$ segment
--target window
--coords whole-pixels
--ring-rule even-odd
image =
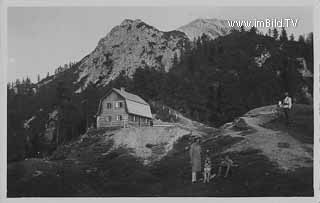
[[[112,103],[107,103],[107,109],[111,109],[112,107]]]
[[[129,120],[133,122],[138,122],[139,120],[139,116],[133,115],[129,115]]]
[[[134,116],[133,115],[129,115],[129,119],[130,121],[134,121]]]
[[[116,119],[117,117],[117,121],[119,121],[123,120],[122,117],[122,115],[117,115]]]
[[[107,121],[110,122],[112,121],[112,116],[107,116]]]
[[[115,104],[115,108],[123,108],[123,102],[116,102]]]

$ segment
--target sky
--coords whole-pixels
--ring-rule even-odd
[[[8,61],[7,80],[9,82],[28,77],[35,82],[38,74],[42,78],[46,76],[49,71],[50,76],[58,66],[71,62],[75,62],[80,60],[95,48],[99,40],[107,34],[114,26],[118,25],[125,19],[140,19],[149,24],[161,30],[166,31],[173,30],[194,20],[200,18],[214,18],[232,20],[274,19],[287,18],[299,19],[296,28],[291,27],[287,28],[288,36],[292,33],[297,37],[301,34],[306,34],[313,31],[313,11],[312,7],[215,7],[211,6],[203,7],[176,7],[172,6],[170,7],[9,7],[8,12]]]

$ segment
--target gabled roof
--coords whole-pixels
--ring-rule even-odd
[[[121,90],[114,88],[113,89],[103,96],[100,101],[98,109],[97,115],[100,114],[103,100],[113,91],[125,99],[126,103],[126,108],[129,114],[131,114],[138,115],[143,117],[152,118],[151,110],[149,104],[144,100],[140,97],[138,96],[125,91],[126,90]]]
[[[149,105],[143,104],[129,100],[126,100],[126,106],[129,114],[132,114],[141,116],[149,118],[152,118],[151,110]]]
[[[126,90],[120,90],[115,88],[111,89],[113,90],[125,99],[127,100],[131,100],[131,101],[147,105],[150,105],[140,97],[138,96],[125,91]]]

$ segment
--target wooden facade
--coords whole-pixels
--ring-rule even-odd
[[[112,127],[146,126],[149,126],[152,118],[151,114],[150,107],[147,103],[142,103],[143,100],[139,97],[135,95],[133,96],[129,93],[123,90],[113,89],[101,99],[97,115],[97,128]],[[137,111],[133,108],[141,108],[145,111]],[[134,112],[140,112],[138,113],[132,113]],[[130,103],[130,105],[127,104]],[[147,111],[144,110],[147,109]]]

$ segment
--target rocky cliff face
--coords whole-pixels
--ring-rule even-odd
[[[77,82],[81,82],[82,88],[85,88],[89,82],[90,82],[100,85],[106,84],[119,75],[122,71],[130,76],[134,73],[137,68],[147,66],[168,71],[172,65],[172,61],[175,56],[180,57],[182,48],[185,42],[188,38],[183,32],[177,31],[163,32],[147,24],[140,20],[127,20],[129,19],[123,21],[120,25],[115,27],[103,38],[99,42],[95,50],[83,59],[80,64],[79,69],[77,72],[79,76]],[[80,92],[81,88],[77,91]]]
[[[178,30],[183,32],[192,40],[195,38],[201,37],[204,33],[213,39],[218,38],[216,37],[227,35],[231,30],[232,29],[228,24],[227,20],[211,19],[197,19],[177,29]]]

